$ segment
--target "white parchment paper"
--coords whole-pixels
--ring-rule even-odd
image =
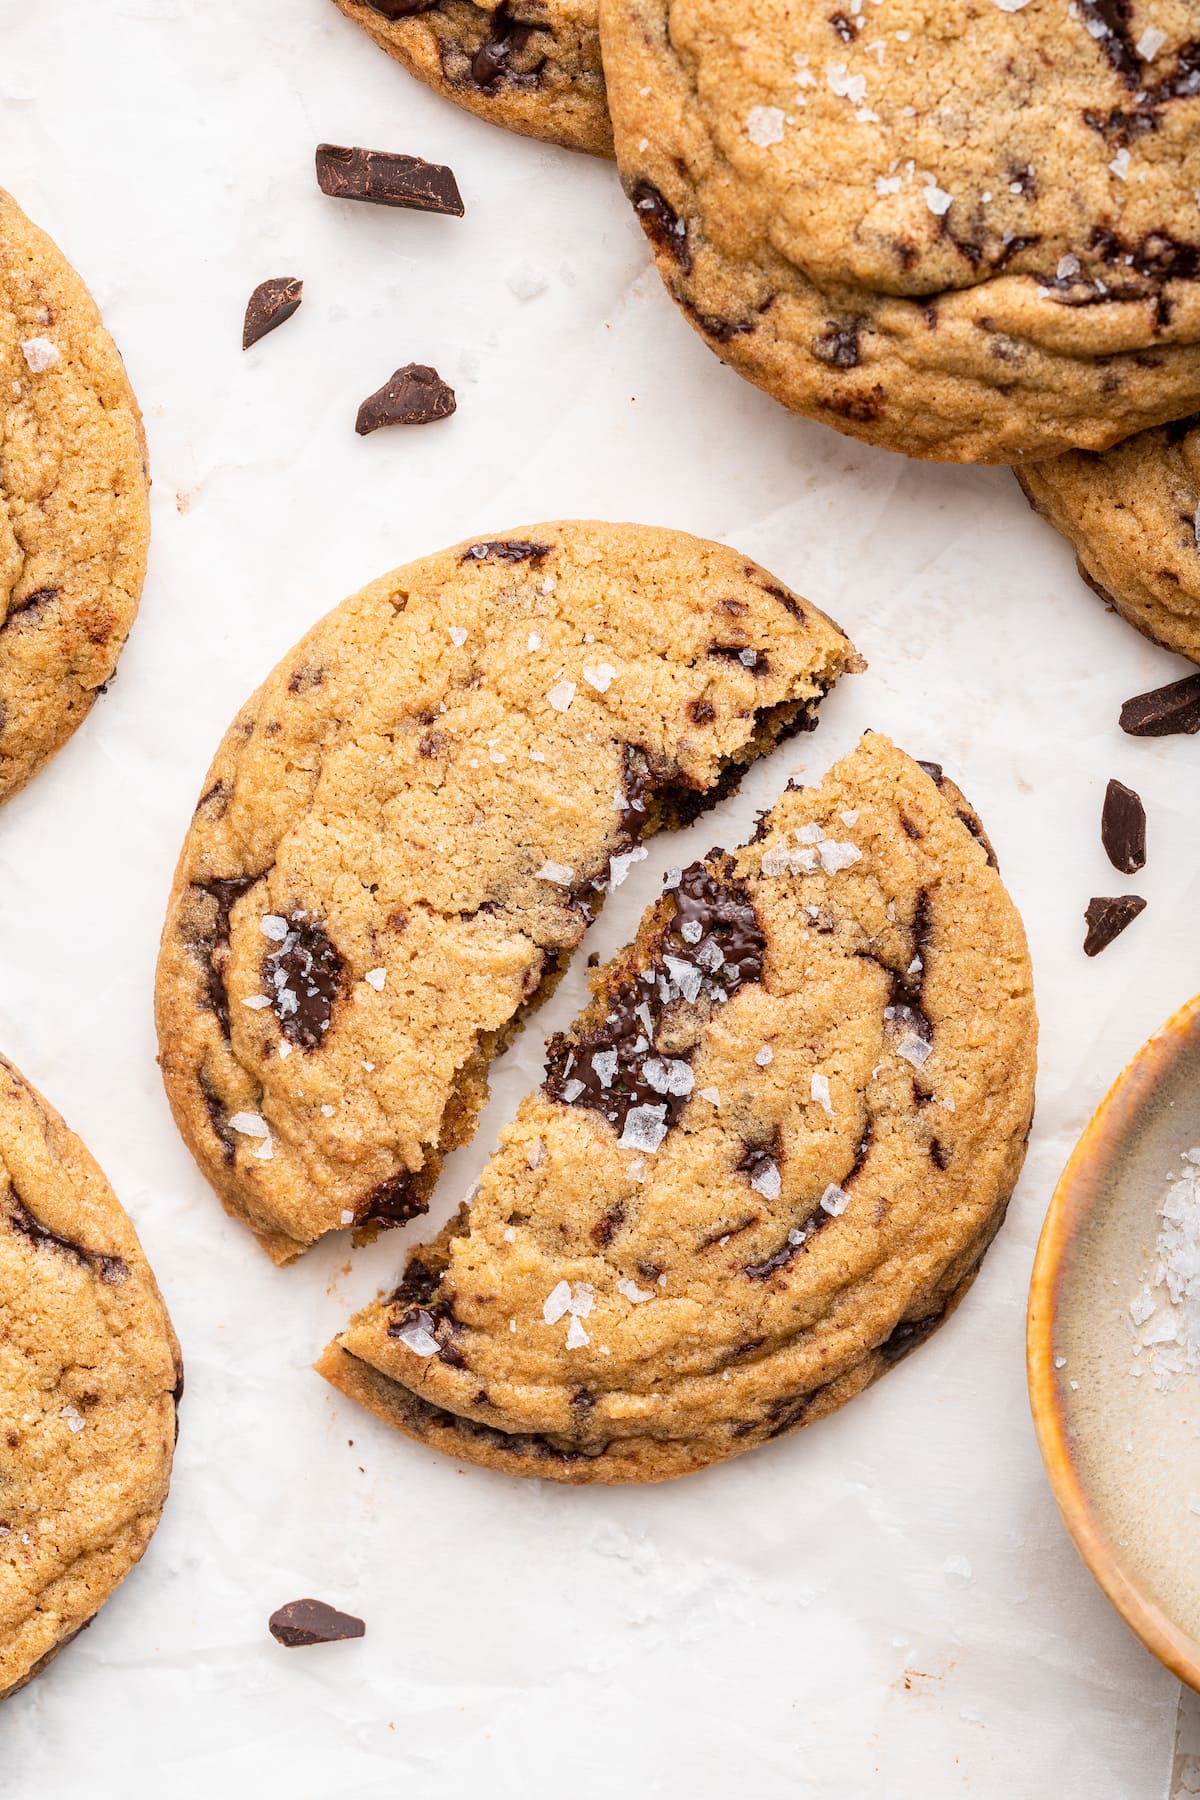
[[[1200,980],[1196,803],[1200,740],[1131,741],[1115,728],[1123,697],[1186,671],[1104,612],[1006,472],[911,465],[790,417],[718,364],[664,296],[612,168],[498,133],[424,92],[324,0],[0,0],[0,179],[63,244],[100,298],[145,407],[155,480],[155,540],[142,614],[111,691],[60,759],[0,816],[0,1043],[88,1140],[132,1213],[172,1307],[189,1368],[174,1491],[150,1554],[84,1637],[0,1715],[0,1790],[21,1800],[277,1793],[317,1799],[483,1790],[504,1800],[746,1794],[757,1800],[1160,1800],[1167,1790],[1177,1689],[1113,1616],[1072,1551],[1046,1487],[1026,1411],[1022,1316],[1032,1252],[1050,1192],[1076,1134],[1120,1065]],[[461,537],[571,515],[678,525],[738,544],[842,621],[872,665],[827,702],[821,728],[754,772],[741,797],[636,868],[592,938],[604,954],[624,940],[667,865],[742,836],[796,768],[815,776],[869,724],[946,766],[980,808],[1032,937],[1043,1022],[1040,1109],[1025,1174],[1004,1231],[961,1313],[921,1352],[831,1422],[706,1474],[662,1489],[570,1491],[463,1470],[392,1435],[326,1389],[308,1364],[349,1312],[398,1270],[400,1233],[352,1259],[340,1242],[279,1273],[224,1216],[175,1136],[155,1069],[150,997],[157,936],[175,854],[212,750],[239,702],[317,615],[378,572]],[[468,206],[463,221],[334,204],[316,191],[311,152],[320,139],[410,151],[454,165]],[[1146,915],[1094,965],[1080,951],[1085,900],[1126,889],[1098,845],[1099,801],[1111,774],[1143,793],[1150,816]],[[446,1171],[433,1222],[455,1205],[584,988],[578,967],[502,1065],[478,1139]],[[358,400],[407,360],[433,362],[459,391],[458,415],[429,429],[353,436]],[[307,1593],[350,1607],[368,1621],[362,1642],[287,1653],[266,1635],[270,1610]],[[239,325],[250,288],[279,273],[305,278],[300,315],[243,358]]]

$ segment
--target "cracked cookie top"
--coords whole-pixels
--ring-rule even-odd
[[[9,1063],[0,1058],[0,1698],[23,1684],[86,1624],[142,1554],[157,1523],[170,1478],[181,1367],[170,1323],[135,1234],[103,1175],[77,1138]]]
[[[9,195],[0,193],[0,801],[17,791],[77,728],[113,670],[135,614],[144,575],[149,526],[148,487],[140,414],[121,361],[87,290],[50,239],[26,218]]]
[[[612,156],[612,134],[606,104],[595,0],[492,0],[491,5],[471,0],[334,0],[342,12],[364,28],[379,45],[434,90],[480,116],[517,133],[605,156]]]
[[[812,726],[819,698],[858,659],[835,625],[734,550],[645,526],[547,524],[465,543],[380,579],[325,618],[280,665],[234,722],[213,764],[180,861],[163,940],[157,995],[163,1070],[175,1116],[210,1181],[280,1261],[338,1226],[398,1223],[423,1210],[445,1151],[468,1136],[486,1093],[486,1067],[525,1009],[553,982],[607,892],[645,852],[640,839],[665,824],[682,822],[735,785],[746,764],[785,734]]]
[[[1073,544],[1082,578],[1129,622],[1155,642],[1200,664],[1200,417],[1195,416],[1134,436],[1101,456],[1076,451],[1022,470],[1022,485],[1035,508]]]
[[[1097,449],[1195,406],[1200,392],[1200,23],[1190,5],[1146,6],[1135,0],[951,1],[934,9],[894,0],[827,13],[764,0],[732,13],[724,0],[602,0],[601,25],[618,157],[626,187],[674,297],[725,358],[792,407],[891,448],[950,460],[1014,461],[1077,446]]]
[[[1025,936],[974,813],[936,765],[920,765],[872,734],[817,787],[786,791],[748,846],[686,869],[647,916],[633,946],[596,977],[594,1001],[570,1032],[550,1041],[544,1085],[520,1105],[470,1204],[434,1243],[417,1248],[397,1292],[359,1315],[319,1364],[322,1374],[404,1430],[464,1460],[568,1481],[659,1480],[741,1452],[831,1411],[930,1333],[967,1287],[1000,1220],[1020,1168],[1032,1112],[1036,1025]]]

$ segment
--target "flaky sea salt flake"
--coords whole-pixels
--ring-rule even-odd
[[[22,354],[29,370],[35,374],[45,372],[60,361],[60,351],[49,339],[42,337],[34,337],[21,342]]]
[[[779,107],[756,105],[749,112],[746,123],[746,132],[751,142],[757,146],[767,148],[779,142],[783,139],[784,113]]]

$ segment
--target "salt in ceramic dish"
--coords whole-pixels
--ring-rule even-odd
[[[1147,1648],[1188,1685],[1200,1691],[1200,1001],[1197,996],[1150,1039],[1117,1081],[1083,1134],[1054,1193],[1035,1259],[1028,1314],[1027,1355],[1032,1415],[1054,1495],[1079,1552],[1105,1593]]]

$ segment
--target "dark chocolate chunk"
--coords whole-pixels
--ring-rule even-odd
[[[59,590],[55,587],[45,587],[28,594],[25,598],[10,605],[4,622],[6,625],[16,618],[25,615],[39,615],[58,598]]]
[[[1114,779],[1109,781],[1102,810],[1101,833],[1103,845],[1112,865],[1122,873],[1131,874],[1144,867],[1146,859],[1146,818],[1144,806],[1138,794]]]
[[[473,544],[462,553],[461,562],[481,561],[498,562],[510,564],[528,560],[539,562],[550,552],[551,546],[522,540],[490,540]]]
[[[455,394],[431,366],[410,364],[395,371],[389,380],[361,404],[356,421],[356,433],[366,435],[382,427],[400,424],[422,424],[445,418],[456,410]]]
[[[1160,736],[1178,734],[1194,734],[1200,730],[1200,672],[1131,698],[1122,705],[1119,722],[1122,730],[1134,736]]]
[[[119,1285],[128,1276],[128,1266],[121,1257],[92,1251],[49,1229],[31,1213],[14,1189],[10,1189],[5,1202],[9,1224],[36,1246],[49,1248],[65,1255],[82,1266],[91,1268],[106,1285]]]
[[[272,1636],[285,1647],[303,1647],[364,1637],[365,1633],[364,1621],[318,1600],[306,1598],[283,1605],[270,1616],[269,1627]]]
[[[687,240],[687,226],[657,187],[645,179],[638,181],[627,191],[644,231],[656,248],[670,254],[685,274],[691,271],[692,257]]]
[[[1110,945],[1146,907],[1145,899],[1136,895],[1095,897],[1089,901],[1085,914],[1087,929],[1084,944],[1085,954],[1093,958]]]
[[[243,330],[243,351],[247,349],[291,318],[299,308],[302,299],[303,283],[301,279],[290,276],[266,279],[253,290],[246,307]]]
[[[282,1031],[289,1040],[307,1050],[315,1049],[327,1034],[342,984],[343,964],[341,956],[320,923],[296,915],[287,922],[286,936],[263,959],[263,978]]]
[[[355,1222],[362,1225],[377,1224],[389,1226],[404,1223],[417,1216],[427,1208],[424,1198],[411,1196],[412,1172],[404,1169],[377,1186],[359,1208]]]
[[[552,1099],[598,1111],[621,1133],[633,1108],[653,1108],[665,1129],[676,1122],[691,1092],[690,1049],[659,1049],[656,1042],[667,1015],[673,1016],[678,1006],[720,1006],[743,986],[761,979],[766,942],[745,886],[716,875],[701,861],[685,870],[673,892],[674,908],[647,967],[624,974],[616,987],[607,993],[607,1017],[575,1036],[559,1034],[549,1041],[544,1090]]]
[[[316,176],[322,192],[331,197],[462,217],[465,209],[452,169],[408,155],[321,143],[316,150]]]

